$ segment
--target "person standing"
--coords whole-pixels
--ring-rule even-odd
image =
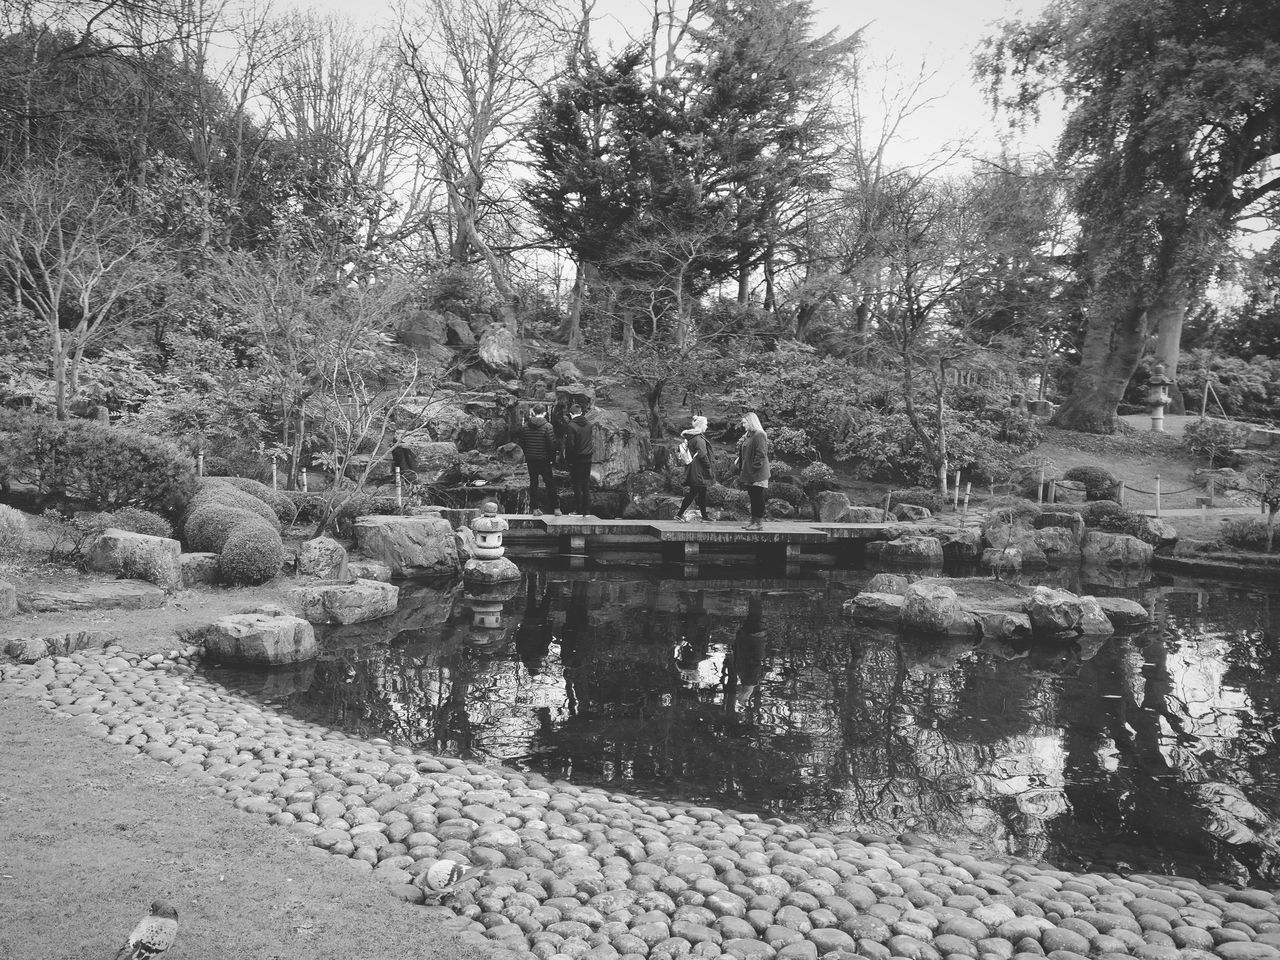
[[[593,426],[586,420],[584,408],[576,402],[569,407],[570,418],[565,427],[564,446],[564,455],[575,494],[575,511],[584,517],[588,515],[590,508],[589,492],[590,472],[594,453]]]
[[[765,503],[770,474],[770,466],[768,456],[768,439],[755,411],[748,411],[743,414],[741,423],[745,432],[738,444],[736,466],[738,470],[738,484],[749,492],[751,519],[743,528],[749,530],[763,530]]]
[[[687,523],[686,511],[696,500],[700,513],[700,519],[704,522],[710,521],[707,511],[707,490],[713,479],[709,444],[706,439],[707,418],[703,416],[693,416],[692,426],[681,432],[688,457],[685,475],[685,485],[689,489],[676,515],[676,521]]]
[[[549,509],[557,516],[561,515],[552,467],[555,458],[556,442],[554,430],[548,419],[545,404],[534,404],[517,438],[518,443],[524,452],[529,478],[529,503],[533,516],[539,516],[544,513],[538,504],[538,489],[540,479],[545,485]]]

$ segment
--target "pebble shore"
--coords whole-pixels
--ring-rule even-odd
[[[30,697],[124,749],[170,765],[251,814],[262,816],[308,841],[318,853],[346,856],[387,883],[390,892],[436,913],[447,926],[497,954],[555,960],[677,960],[684,957],[742,960],[812,960],[859,956],[871,960],[1078,960],[1280,960],[1280,906],[1275,891],[1236,888],[1171,877],[1065,872],[1034,864],[985,862],[965,852],[906,844],[885,838],[827,833],[749,814],[654,801],[423,753],[301,721],[246,700],[195,673],[195,646],[144,657],[113,647],[25,664],[0,664],[0,693]],[[427,870],[441,859],[478,867],[482,874],[440,895],[426,884]]]

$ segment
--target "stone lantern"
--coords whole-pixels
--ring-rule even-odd
[[[1161,364],[1156,364],[1148,381],[1149,387],[1149,402],[1151,406],[1151,429],[1156,432],[1164,432],[1164,409],[1169,401],[1169,387],[1175,382],[1165,374],[1165,367]]]
[[[504,556],[505,549],[502,544],[503,534],[508,528],[508,522],[498,515],[498,505],[490,500],[482,506],[482,514],[471,521],[470,525],[475,537],[474,557],[465,564],[463,572],[464,580],[469,584],[492,584],[520,579],[520,572],[514,563]]]

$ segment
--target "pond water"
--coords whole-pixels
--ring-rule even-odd
[[[1143,582],[1065,583],[1080,591],[1131,597],[1154,611],[1154,626],[1087,646],[1014,647],[932,641],[873,630],[844,618],[840,607],[870,575],[862,571],[832,571],[810,579],[664,579],[657,569],[565,570],[523,563],[524,579],[506,602],[472,602],[457,583],[406,583],[399,613],[380,622],[326,630],[324,658],[293,670],[266,674],[209,667],[213,677],[250,697],[275,703],[293,715],[361,734],[641,795],[702,802],[839,829],[935,837],[980,852],[1046,860],[1065,868],[1169,873],[1239,883],[1280,882],[1280,633],[1280,588],[1159,578]]]

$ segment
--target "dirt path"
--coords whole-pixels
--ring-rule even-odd
[[[181,778],[172,768],[144,757],[129,757],[25,698],[0,699],[0,916],[0,956],[9,960],[59,960],[113,956],[131,928],[155,898],[167,898],[179,911],[179,941],[165,957],[175,960],[384,960],[434,958],[465,960],[498,955],[496,948],[462,943],[425,908],[401,902],[347,858],[325,854]]]

